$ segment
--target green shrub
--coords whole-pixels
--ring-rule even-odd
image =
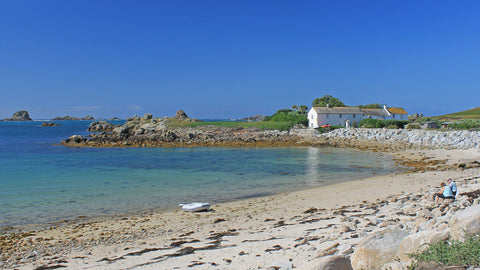
[[[456,241],[441,241],[431,244],[427,249],[420,253],[409,254],[410,257],[416,259],[417,261],[436,262],[449,266],[480,266],[480,236],[467,236],[467,238],[464,242]]]
[[[407,125],[404,127],[407,129],[421,129],[421,126],[418,124],[413,124],[411,123]]]
[[[410,122],[406,120],[387,120],[370,118],[366,118],[362,120],[361,120],[359,124],[360,127],[371,128],[385,128],[383,127],[390,128],[403,128]]]
[[[449,128],[456,129],[469,129],[480,128],[480,120],[473,120],[469,119],[469,120],[458,121],[453,123],[453,124],[448,125]]]
[[[271,116],[267,116],[264,121],[267,122],[287,122],[292,124],[293,125],[302,124],[300,125],[308,126],[308,119],[307,115],[288,109],[281,109],[283,110],[278,110],[275,114]]]

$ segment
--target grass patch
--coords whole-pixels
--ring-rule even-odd
[[[444,115],[432,117],[433,118],[435,118],[445,120],[451,120],[470,119],[480,119],[480,107],[478,107],[476,108],[460,112]]]
[[[227,127],[225,128],[257,128],[263,130],[282,130],[280,131],[289,130],[292,128],[293,124],[289,122],[269,122],[265,121],[247,122],[222,121],[209,122],[205,122],[197,121],[199,122],[181,121],[169,121],[167,126],[174,127],[185,127],[196,128],[200,126]]]
[[[410,254],[410,257],[414,258],[418,261],[433,262],[437,262],[447,266],[473,266],[477,267],[480,266],[480,236],[468,236],[464,242],[456,241],[441,241],[431,244],[427,249],[420,253]]]

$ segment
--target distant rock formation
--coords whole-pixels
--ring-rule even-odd
[[[41,126],[44,127],[50,127],[61,126],[61,124],[59,124],[51,122],[43,122]]]
[[[62,121],[66,120],[71,121],[86,120],[88,121],[95,120],[94,117],[90,116],[86,116],[82,118],[68,116],[65,116],[61,117],[56,117],[50,120],[55,121]]]
[[[247,117],[240,120],[247,121],[262,121],[267,117],[264,115],[253,115],[255,116]]]
[[[186,113],[182,110],[178,110],[180,111],[177,111],[175,116],[174,117],[175,119],[180,120],[188,120],[190,119]]]
[[[3,120],[5,121],[32,121],[32,119],[30,117],[28,112],[23,110],[22,110],[15,112],[12,117],[13,118],[7,118]]]

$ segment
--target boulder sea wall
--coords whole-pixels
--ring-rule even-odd
[[[314,135],[317,140],[327,142],[333,145],[357,145],[361,143],[366,147],[382,144],[387,147],[393,147],[400,149],[408,148],[425,149],[468,149],[473,148],[480,149],[480,131],[468,131],[464,130],[446,131],[413,130],[401,129],[378,129],[356,128],[344,128],[337,129],[327,133]]]

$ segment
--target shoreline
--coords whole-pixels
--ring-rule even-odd
[[[339,245],[348,245],[352,248],[359,244],[360,239],[369,235],[368,230],[344,228],[345,217],[334,213],[352,207],[361,207],[387,200],[399,200],[406,195],[427,193],[430,198],[432,190],[438,186],[440,181],[451,177],[460,182],[467,178],[480,177],[480,168],[475,168],[450,171],[460,163],[467,163],[477,160],[480,155],[477,150],[410,150],[391,153],[400,159],[409,160],[444,160],[443,169],[435,167],[414,172],[398,173],[318,187],[300,191],[212,205],[212,211],[196,213],[184,212],[179,210],[154,212],[77,222],[34,232],[20,233],[6,241],[2,239],[4,249],[10,242],[10,252],[2,257],[3,267],[21,269],[58,266],[74,269],[90,268],[95,269],[152,269],[159,268],[170,269],[190,267],[197,269],[206,269],[212,265],[233,269],[249,267],[262,269],[281,260],[284,264],[299,265],[314,259],[321,248],[316,245],[310,246],[311,251],[302,249],[306,244],[299,245],[297,239],[304,237],[305,241],[325,244],[333,241],[331,235],[339,239],[344,238]],[[316,227],[324,227],[332,232],[315,236],[309,234]]]
[[[180,208],[176,205],[169,207],[164,207],[157,209],[131,210],[124,212],[95,216],[87,216],[79,215],[78,217],[64,218],[54,221],[43,223],[36,223],[5,226],[0,227],[0,235],[8,233],[28,233],[48,229],[54,227],[68,226],[73,224],[86,223],[94,223],[106,219],[112,219],[138,215],[148,215],[153,213],[158,214],[169,212],[176,211]],[[342,183],[347,183],[367,179],[399,174],[400,173],[407,173],[418,169],[411,166],[411,163],[395,156],[395,154],[388,152],[383,152],[382,154],[390,156],[395,164],[390,173],[377,175],[374,171],[371,176],[366,178],[342,178],[339,182],[332,184],[321,184],[316,186],[304,187],[301,189],[292,190],[275,193],[255,195],[250,195],[243,197],[237,197],[226,200],[213,201],[213,204],[227,204],[245,201],[259,198],[275,196],[304,191],[321,187],[325,187]],[[308,147],[329,148],[332,146],[316,146],[300,145],[279,146],[258,146],[254,148],[264,149],[291,147]],[[346,147],[340,147],[357,152],[380,152],[348,146]],[[224,147],[229,148],[242,148],[245,146],[219,146],[214,148],[220,148]],[[424,166],[426,164],[421,164],[416,167]]]

